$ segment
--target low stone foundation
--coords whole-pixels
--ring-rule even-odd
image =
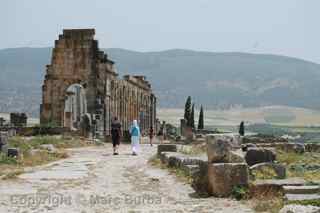
[[[179,150],[185,150],[184,147],[177,147],[177,145],[170,144],[158,145],[158,155],[162,162],[170,167],[172,167],[184,170],[188,175],[192,177],[192,186],[199,195],[203,196],[212,195],[218,197],[226,197],[230,196],[235,186],[248,186],[249,176],[248,166],[244,161],[243,156],[234,149],[230,141],[226,141],[220,135],[218,139],[213,135],[209,135],[206,139],[207,143],[207,154],[204,153],[198,156],[192,156],[177,152]]]
[[[162,144],[158,145],[158,157],[161,153],[162,152],[177,152],[177,145],[173,144]]]
[[[25,127],[21,128],[16,128],[17,134],[20,136],[28,136],[45,135],[61,135],[65,133],[70,132],[71,131],[67,128],[59,127]]]

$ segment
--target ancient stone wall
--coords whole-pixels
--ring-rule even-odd
[[[110,60],[106,54],[98,49],[98,42],[94,39],[95,29],[72,29],[70,30],[64,30],[62,35],[59,35],[59,40],[55,40],[55,46],[52,52],[52,57],[51,64],[47,65],[47,69],[43,86],[43,95],[41,107],[41,124],[51,124],[63,127],[74,128],[78,126],[74,124],[77,120],[72,119],[72,114],[78,109],[83,113],[89,114],[94,119],[96,119],[96,131],[109,136],[112,117],[116,116],[120,119],[124,130],[128,130],[135,118],[140,124],[142,131],[145,132],[151,125],[155,127],[156,123],[156,98],[152,92],[151,86],[144,76],[126,76],[122,79],[118,79],[118,74],[114,67],[114,62]],[[73,84],[84,90],[85,100],[78,103],[74,101],[79,99],[74,98],[75,94],[69,89]],[[82,104],[78,108],[66,106],[66,103],[71,104]]]
[[[10,113],[10,121],[11,125],[13,125],[15,127],[26,127],[27,125],[27,115],[24,113]]]

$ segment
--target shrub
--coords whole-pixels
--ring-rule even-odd
[[[0,164],[5,164],[14,165],[18,164],[18,162],[16,158],[9,157],[4,154],[5,153],[0,153]]]
[[[244,186],[235,186],[232,190],[232,197],[236,199],[237,200],[247,199],[248,197],[248,188]]]

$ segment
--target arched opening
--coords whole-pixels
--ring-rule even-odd
[[[85,90],[82,85],[78,84],[71,84],[67,89],[65,93],[65,97],[64,118],[64,127],[70,128],[72,130],[79,130],[81,126],[81,122],[83,115],[87,113],[87,102],[86,97]]]

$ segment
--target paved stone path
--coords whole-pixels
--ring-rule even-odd
[[[193,196],[193,190],[190,186],[178,180],[175,176],[170,174],[167,170],[163,170],[152,166],[147,163],[148,159],[156,153],[156,146],[151,147],[146,144],[141,146],[142,153],[137,156],[130,156],[130,145],[121,145],[120,155],[116,156],[112,156],[112,146],[109,144],[105,146],[73,149],[72,148],[70,158],[55,162],[48,165],[36,168],[32,171],[20,175],[18,179],[2,181],[0,181],[0,212],[6,212],[27,213],[31,212],[74,213],[96,213],[119,212],[152,212],[156,213],[179,212],[254,212],[239,202],[227,199],[208,198],[200,199]]]

